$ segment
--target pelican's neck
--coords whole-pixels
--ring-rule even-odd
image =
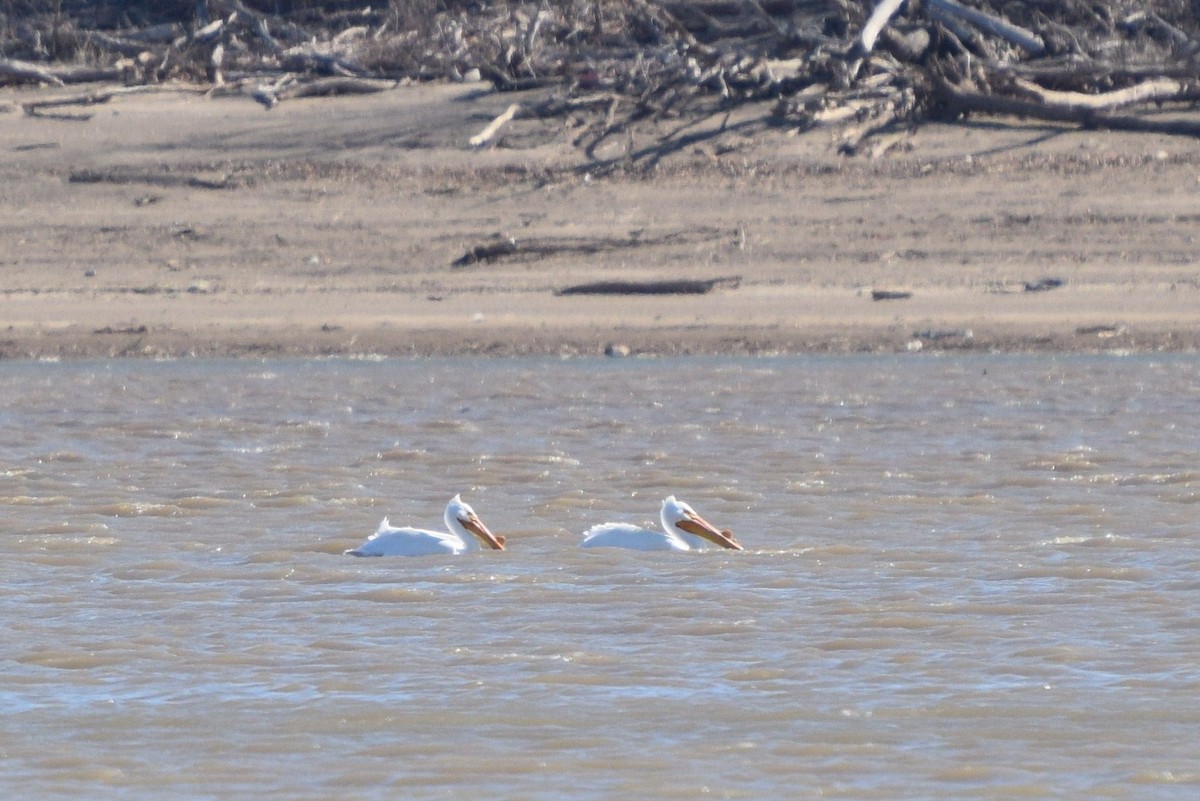
[[[445,525],[448,531],[461,539],[467,550],[480,550],[480,545],[475,535],[468,531],[459,521],[457,517],[453,506],[449,506],[445,511],[444,520]]]
[[[699,549],[704,547],[702,539],[683,531],[676,526],[670,514],[671,506],[665,502],[660,512],[660,523],[667,538],[681,544],[686,549],[690,550]]]

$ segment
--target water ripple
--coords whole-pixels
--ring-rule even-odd
[[[474,796],[544,799],[840,796],[890,799],[1038,797],[1191,798],[1200,631],[1194,549],[1200,361],[1193,357],[990,357],[622,361],[370,361],[9,364],[0,375],[2,550],[0,616],[8,636],[0,787],[12,796],[452,798]],[[673,492],[740,536],[745,553],[654,554],[579,549],[580,532],[606,519],[656,524],[657,504]],[[448,496],[461,491],[510,548],[451,559],[353,559],[341,556],[387,516],[395,522],[437,527]]]

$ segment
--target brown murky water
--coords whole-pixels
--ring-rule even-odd
[[[4,798],[807,798],[1194,798],[1200,790],[1200,558],[1198,554],[1200,357],[1030,357],[968,356],[649,361],[204,362],[0,364],[0,615],[3,662],[0,793]],[[748,551],[671,554],[581,550],[578,533],[601,520],[653,521],[661,498],[673,492],[740,536]],[[358,559],[341,556],[384,517],[435,527],[447,498],[460,491],[510,549],[455,557]]]

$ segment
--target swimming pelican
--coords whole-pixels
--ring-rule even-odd
[[[622,523],[605,523],[594,526],[583,534],[582,547],[617,547],[648,551],[657,550],[690,551],[704,548],[709,542],[729,549],[744,550],[730,530],[719,530],[699,515],[686,503],[669,496],[663,502],[660,515],[663,532]]]
[[[344,551],[346,555],[363,556],[452,554],[456,555],[468,550],[478,549],[481,541],[494,550],[504,550],[505,537],[493,535],[470,506],[461,500],[458,494],[447,505],[444,516],[447,533],[407,527],[391,527],[386,516],[377,530],[361,546]]]

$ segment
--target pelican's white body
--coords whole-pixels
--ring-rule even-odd
[[[602,547],[622,548],[645,551],[690,551],[694,548],[679,535],[669,531],[665,532],[623,523],[604,523],[596,525],[584,532],[581,547],[589,548]]]
[[[605,523],[594,526],[584,532],[581,547],[591,548],[600,547],[622,548],[645,551],[687,551],[704,549],[710,545],[708,540],[688,532],[679,526],[681,522],[692,520],[703,521],[688,504],[671,496],[664,500],[660,513],[660,520],[663,530],[659,531],[625,523]]]
[[[469,550],[479,550],[480,546],[475,534],[468,530],[464,523],[482,525],[472,508],[456,495],[445,508],[444,520],[447,530],[443,532],[407,527],[393,527],[385,517],[376,531],[362,545],[344,552],[348,555],[361,556],[413,556],[439,554],[459,555]]]

